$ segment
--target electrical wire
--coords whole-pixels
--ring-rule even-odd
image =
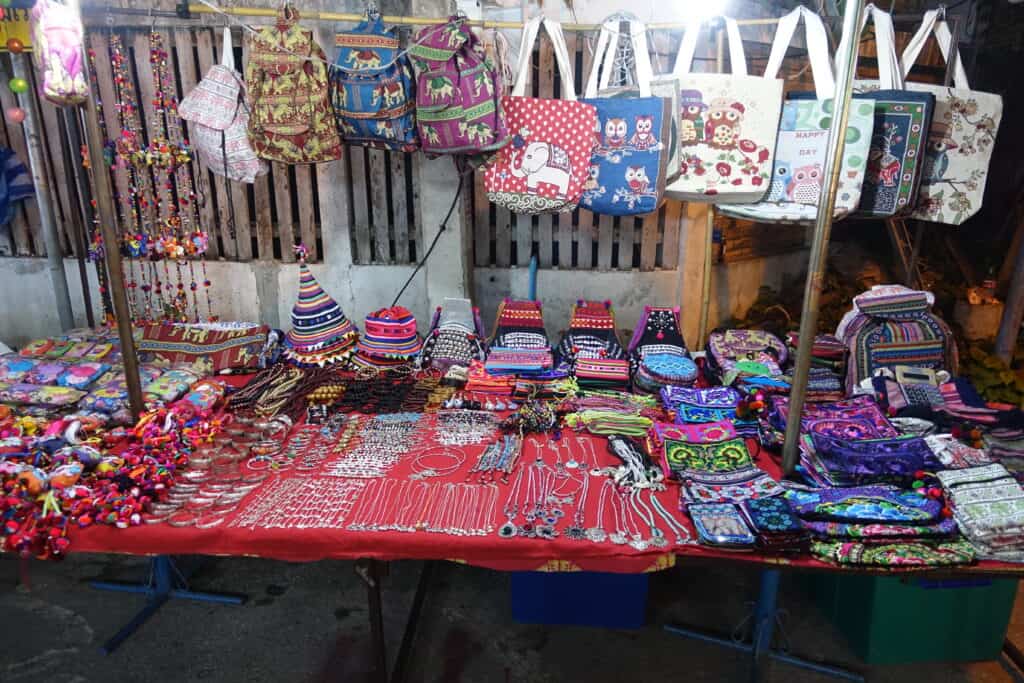
[[[397,304],[400,299],[417,274],[429,258],[437,244],[441,235],[447,230],[447,224],[451,217],[457,205],[464,187],[466,172],[460,172],[458,188],[446,215],[426,252],[413,271],[394,299],[391,305],[393,307]]]

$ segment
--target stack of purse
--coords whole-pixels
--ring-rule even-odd
[[[492,375],[540,375],[551,372],[553,366],[553,358],[549,341],[544,326],[540,303],[535,301],[514,301],[506,298],[499,307],[494,336],[491,342],[485,365],[487,372]]]
[[[983,558],[1020,562],[1024,560],[1024,490],[1003,466],[997,463],[984,466],[942,471],[937,474],[945,492],[957,524],[964,535]]]
[[[807,550],[810,540],[810,535],[799,518],[794,513],[787,499],[782,496],[773,496],[746,500],[739,506],[749,525],[756,534],[756,544],[759,549],[766,552],[803,552]]]
[[[878,483],[905,484],[913,480],[917,471],[933,471],[942,465],[923,438],[918,436],[904,436],[873,439],[847,439],[823,433],[816,432],[805,436],[801,443],[801,462],[805,476],[817,485],[839,487]]]
[[[616,337],[614,315],[610,302],[597,302],[580,300],[571,308],[570,329],[566,332],[557,348],[559,367],[574,376],[581,387],[600,389],[626,389],[629,383],[629,364],[624,350]]]
[[[692,384],[698,378],[698,370],[688,351],[680,329],[678,309],[646,306],[636,327],[629,345],[630,361],[634,388],[656,394],[663,387],[672,385],[683,386]]]

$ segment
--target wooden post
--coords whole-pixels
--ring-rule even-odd
[[[995,346],[995,355],[1008,364],[1011,364],[1024,315],[1024,240],[1018,246],[1016,257],[1016,263]]]
[[[134,417],[138,417],[144,410],[137,356],[132,333],[132,323],[125,291],[113,190],[109,174],[106,170],[103,152],[104,146],[93,92],[90,94],[85,106],[88,153],[96,190],[95,198],[104,247],[104,257],[109,276],[108,281],[121,344],[122,362],[124,367],[130,407]],[[68,0],[67,5],[73,12],[80,12],[78,0]],[[88,64],[88,56],[83,45],[82,59]]]
[[[852,38],[845,46],[846,53],[839,55],[834,99],[836,115],[829,126],[825,184],[818,206],[809,267],[806,281],[798,344],[789,403],[789,415],[787,421],[783,451],[783,469],[786,474],[791,473],[797,464],[802,412],[805,400],[811,360],[811,352],[817,330],[820,295],[823,287],[829,241],[832,224],[852,95],[852,81],[856,66],[859,41]],[[843,35],[855,36],[863,9],[863,0],[853,0],[846,3],[843,22]]]

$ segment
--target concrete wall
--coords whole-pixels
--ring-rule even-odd
[[[695,339],[692,321],[699,306],[699,291],[679,291],[685,285],[680,271],[630,272],[541,269],[538,278],[538,295],[543,303],[549,333],[556,340],[566,325],[571,305],[579,298],[614,301],[619,328],[632,330],[645,304],[682,306],[686,338]],[[206,267],[213,285],[210,290],[213,314],[225,320],[261,321],[286,329],[297,293],[298,268],[296,264],[209,262]],[[0,341],[16,347],[38,336],[61,333],[51,282],[44,258],[0,258]],[[310,265],[324,289],[338,301],[344,312],[361,326],[367,313],[389,304],[413,270],[411,266],[349,266],[324,263]],[[796,276],[806,267],[806,251],[788,255],[717,266],[712,277],[711,325],[746,311],[762,284],[778,287],[784,277]],[[525,298],[528,294],[528,268],[476,268],[473,272],[473,297],[490,332],[498,305],[503,297]],[[436,251],[431,264],[419,273],[400,301],[414,312],[424,332],[434,308],[444,297],[459,294],[445,277],[445,286],[434,286],[430,271],[446,271],[446,263]],[[76,325],[87,324],[76,260],[64,260]],[[88,266],[96,320],[100,320],[100,297],[92,265]]]

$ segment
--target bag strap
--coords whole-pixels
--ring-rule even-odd
[[[231,35],[231,29],[226,25],[223,30],[223,42],[221,60],[221,64],[234,72],[235,68],[234,54]]]
[[[688,24],[679,48],[674,68],[673,75],[681,76],[691,73],[692,65],[697,43],[703,26],[708,23],[710,18]],[[746,75],[748,71],[742,40],[738,26],[733,18],[721,16],[725,23],[726,37],[729,48],[731,73],[735,75]]]
[[[640,97],[651,97],[651,81],[653,77],[653,70],[650,60],[648,43],[646,33],[646,26],[641,22],[633,20],[626,21],[629,33],[624,36],[620,31],[620,26],[623,22],[618,17],[603,21],[591,68],[585,88],[585,98],[597,98],[599,90],[607,89],[610,85],[611,74],[615,69],[615,58],[618,52],[620,39],[628,38],[632,47]]]
[[[573,72],[564,35],[560,23],[538,15],[524,24],[521,43],[515,83],[511,95],[520,97],[525,96],[527,83],[531,72],[531,66],[530,61],[535,43],[542,26],[546,29],[549,37],[554,47],[554,56],[560,72],[562,85],[562,100],[576,101],[576,95]]]
[[[820,17],[804,6],[799,6],[788,14],[780,18],[770,54],[764,73],[767,78],[777,78],[784,58],[800,20],[804,22],[806,44],[818,99],[831,99],[835,93],[835,76],[829,51],[827,34]]]
[[[948,64],[950,60],[952,45],[952,36],[945,19],[939,20],[939,10],[928,10],[924,15],[922,23],[917,32],[908,43],[900,59],[901,74],[903,79],[906,79],[924,46],[930,34],[934,33],[935,37],[944,60]],[[959,51],[957,47],[955,59],[953,84],[957,89],[970,89]]]
[[[875,32],[875,38],[879,76],[879,86],[883,89],[904,89],[902,73],[895,49],[895,33],[891,15],[877,7],[870,2],[864,9],[860,30],[857,34],[857,39],[866,26],[869,19],[873,21]],[[844,34],[837,49],[836,54],[845,54],[845,49],[850,37]]]

